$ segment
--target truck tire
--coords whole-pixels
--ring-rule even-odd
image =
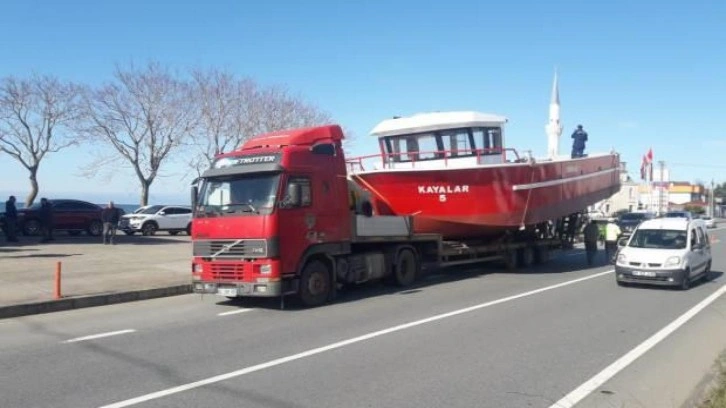
[[[418,264],[415,253],[410,249],[406,248],[399,251],[395,262],[393,274],[393,279],[396,285],[403,287],[409,286],[414,283],[418,275]]]
[[[300,280],[299,298],[304,305],[308,307],[314,307],[324,304],[328,299],[331,292],[331,272],[329,266],[325,263],[319,260],[312,260],[306,264],[302,272]]]
[[[534,248],[530,246],[526,246],[521,248],[516,252],[518,252],[519,264],[522,268],[528,268],[532,266],[534,262]]]

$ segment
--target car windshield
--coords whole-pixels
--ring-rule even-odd
[[[631,239],[628,245],[629,247],[642,248],[667,249],[682,249],[686,248],[687,236],[686,231],[678,230],[663,230],[659,229],[655,230],[647,229],[638,229]]]
[[[197,215],[215,216],[237,214],[270,214],[274,208],[280,179],[280,174],[243,174],[239,175],[212,177],[205,181],[199,194],[197,211]]]
[[[136,212],[138,214],[155,214],[165,206],[159,205],[153,205]]]
[[[670,218],[688,218],[688,214],[684,212],[667,212],[665,215],[665,217]]]

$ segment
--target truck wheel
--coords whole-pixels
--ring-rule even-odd
[[[418,273],[418,266],[415,253],[409,249],[402,249],[398,254],[393,275],[394,281],[398,286],[405,287],[411,285],[416,280]]]
[[[519,263],[522,268],[526,268],[531,267],[534,262],[534,249],[530,246],[526,246],[521,248],[517,251],[518,253]]]
[[[330,268],[324,263],[318,260],[313,260],[307,264],[303,270],[300,280],[300,287],[299,296],[302,302],[305,306],[312,307],[321,305],[326,302],[330,294],[331,288],[331,279]]]

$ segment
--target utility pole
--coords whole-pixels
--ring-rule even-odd
[[[714,198],[715,186],[713,178],[711,182],[710,198],[709,209],[709,213],[708,215],[713,218],[715,217],[715,208],[714,204],[715,200]]]
[[[659,161],[660,184],[658,190],[659,194],[658,195],[658,210],[659,214],[661,214],[668,211],[667,204],[669,203],[664,203],[665,199],[665,184],[664,175],[665,161]]]

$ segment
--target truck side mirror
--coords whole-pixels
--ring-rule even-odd
[[[195,211],[197,206],[198,189],[199,188],[195,185],[191,187],[191,207],[193,212]]]

